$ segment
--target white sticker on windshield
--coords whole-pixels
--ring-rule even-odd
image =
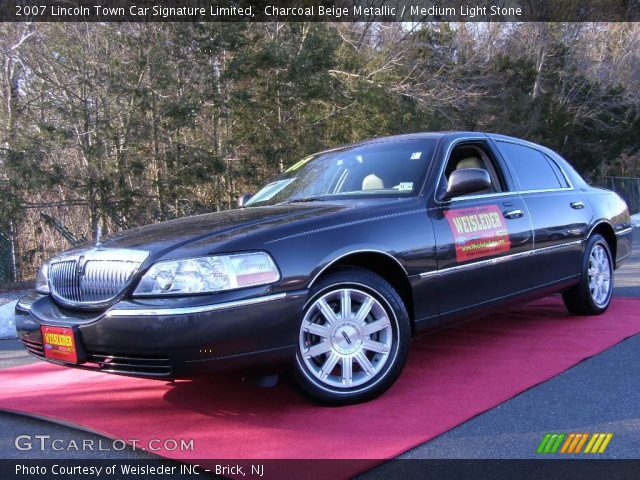
[[[401,191],[409,191],[413,190],[413,182],[401,182],[398,187],[398,190]]]
[[[415,152],[411,155],[410,160],[417,160],[421,158],[421,152]]]

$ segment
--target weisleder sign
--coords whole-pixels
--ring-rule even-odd
[[[497,205],[486,205],[488,206],[447,210],[445,214],[453,235],[457,261],[461,262],[509,251],[511,246],[507,227]]]

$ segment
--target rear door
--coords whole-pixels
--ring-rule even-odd
[[[529,262],[532,251],[532,240],[531,221],[525,205],[502,162],[495,153],[487,137],[474,139],[457,139],[448,147],[446,163],[440,174],[440,178],[433,205],[428,211],[436,235],[438,271],[433,273],[437,278],[441,315],[455,314],[514,295],[531,287]],[[483,168],[489,171],[493,186],[489,191],[442,200],[442,193],[446,188],[450,171],[461,168]]]
[[[582,255],[582,242],[592,214],[587,202],[583,200],[583,193],[571,185],[569,178],[555,161],[542,150],[530,145],[494,138],[494,143],[510,170],[525,203],[533,224],[534,260],[535,266],[530,273],[534,286],[542,286],[564,281],[574,278],[579,274]]]

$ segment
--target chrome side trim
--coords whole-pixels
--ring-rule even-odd
[[[137,309],[124,308],[120,309],[116,307],[106,312],[105,317],[142,316],[158,316],[179,315],[196,314],[222,310],[265,303],[283,299],[287,296],[286,292],[264,296],[251,298],[242,300],[232,301],[216,304],[191,307],[165,308],[159,307],[160,308]]]
[[[616,232],[615,231],[615,235],[624,235],[628,233],[632,232],[633,228],[631,227],[627,227],[627,228],[620,230]]]
[[[535,254],[545,253],[551,251],[564,250],[562,249],[568,248],[572,246],[582,244],[584,240],[574,240],[576,241],[565,242],[565,243],[549,246],[536,249],[533,250]]]
[[[494,265],[517,259],[565,249],[577,245],[582,244],[582,240],[577,240],[555,245],[549,246],[518,253],[476,262],[468,264],[455,266],[433,271],[425,272],[419,274],[421,278],[435,277],[461,271],[479,268],[489,265]]]
[[[481,199],[514,195],[519,192],[509,191],[507,192],[500,192],[484,194],[473,195],[463,196],[452,197],[448,202],[452,202],[468,200]],[[443,204],[447,202],[447,201],[442,201]]]
[[[521,258],[534,255],[533,249],[528,251],[480,261],[468,264],[450,267],[439,270],[435,270],[428,272],[420,273],[420,278],[425,278],[453,273],[466,270],[480,268],[489,265],[494,265]]]
[[[370,249],[363,249],[361,250],[356,250],[345,253],[337,257],[331,261],[320,270],[313,278],[307,287],[310,289],[320,276],[329,268],[340,260],[350,255],[362,253],[370,253],[381,254],[385,256],[390,258],[396,262],[408,277],[408,272],[398,259],[386,252],[380,250]]]
[[[453,197],[447,201],[439,202],[442,204],[446,204],[447,202],[451,202],[467,200],[482,199],[496,197],[500,197],[510,195],[521,195],[541,193],[549,193],[567,191],[571,191],[575,188],[563,187],[564,188],[548,189],[526,190],[519,190],[504,192],[500,192],[485,194],[474,195]]]
[[[575,189],[571,187],[561,187],[563,188],[543,189],[524,190],[520,190],[516,193],[518,193],[522,195],[526,194],[539,193],[549,193],[554,192],[571,191]]]

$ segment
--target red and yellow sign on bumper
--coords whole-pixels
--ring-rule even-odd
[[[447,210],[444,214],[453,234],[457,261],[461,262],[509,251],[511,246],[507,228],[500,210],[496,205]]]
[[[67,327],[41,326],[41,331],[43,340],[45,357],[48,358],[69,363],[78,363],[77,353],[74,336],[72,329]]]

